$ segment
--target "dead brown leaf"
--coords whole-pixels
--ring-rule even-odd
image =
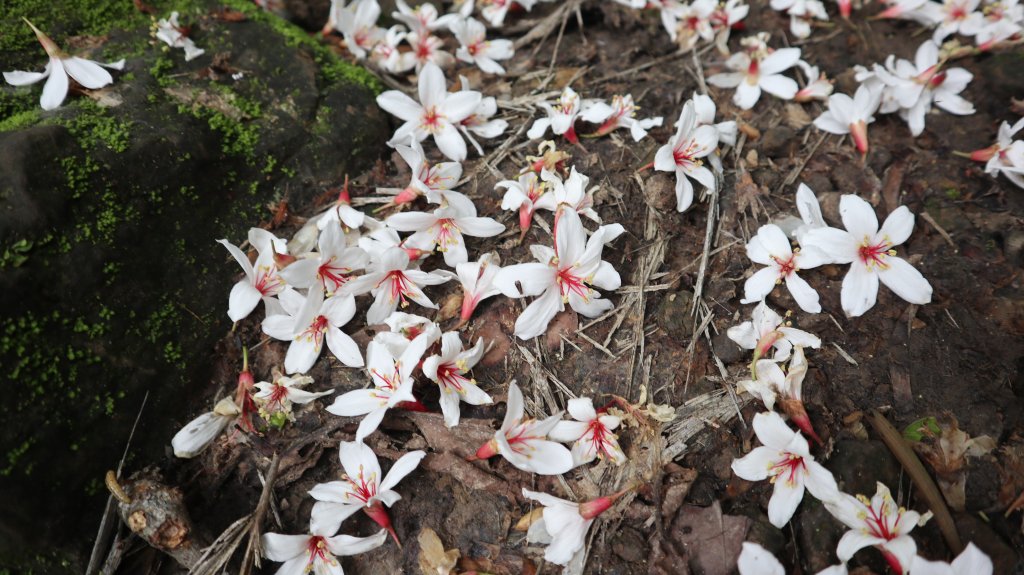
[[[424,527],[418,535],[418,541],[420,546],[419,565],[423,575],[449,575],[457,564],[460,554],[458,549],[445,550],[444,546],[436,532],[428,527]]]
[[[752,522],[748,517],[723,515],[720,504],[717,500],[709,507],[685,506],[680,509],[672,525],[668,535],[691,560],[691,564],[706,575],[730,575],[735,572],[738,557],[741,551],[741,547]]]
[[[927,435],[920,441],[913,444],[915,450],[923,460],[927,462],[935,472],[938,485],[944,497],[951,508],[958,511],[963,511],[965,507],[965,488],[967,477],[965,469],[967,456],[977,457],[988,453],[996,447],[995,441],[990,436],[981,436],[973,438],[958,428],[958,422],[953,414],[947,413],[935,419],[941,431],[938,435]]]
[[[767,195],[767,190],[756,184],[752,179],[748,171],[743,171],[740,175],[735,187],[736,195],[736,206],[739,213],[749,210],[752,216],[757,218],[761,210],[761,203],[760,198]]]
[[[812,120],[805,110],[803,106],[793,103],[785,104],[784,115],[784,120],[785,124],[797,130],[801,129],[810,124]]]

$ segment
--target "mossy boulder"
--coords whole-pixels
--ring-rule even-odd
[[[47,59],[21,17],[28,17],[70,52],[101,61],[128,59],[124,69],[98,99],[72,93],[61,108],[47,113],[38,108],[41,85],[18,88],[0,85],[0,288],[3,294],[0,360],[5,396],[0,415],[6,423],[0,442],[0,567],[20,572],[81,572],[104,506],[103,473],[117,465],[145,392],[150,396],[132,445],[134,468],[167,456],[170,437],[199,406],[194,398],[209,397],[211,344],[231,328],[226,313],[227,295],[239,272],[215,239],[244,240],[247,227],[272,218],[269,207],[286,198],[293,209],[307,207],[329,187],[372,166],[389,134],[387,121],[372,99],[380,88],[370,73],[339,60],[313,37],[242,0],[147,1],[161,18],[176,8],[205,55],[186,64],[183,53],[153,42],[150,17],[125,0],[71,0],[61,3],[15,0],[0,16],[2,69],[40,70]]]

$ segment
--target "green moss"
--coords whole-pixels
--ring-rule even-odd
[[[38,123],[40,119],[40,114],[39,109],[34,108],[16,113],[0,122],[0,132],[13,131],[22,129]]]
[[[101,145],[116,153],[122,153],[128,149],[132,125],[131,121],[122,121],[112,116],[107,108],[102,108],[91,102],[82,101],[79,105],[79,113],[69,120],[58,120],[58,124],[64,125],[77,140],[84,151],[91,152]]]
[[[34,241],[24,238],[14,242],[13,244],[6,248],[0,256],[0,269],[8,267],[19,267],[27,261],[29,252],[31,251]]]
[[[0,17],[0,28],[5,32],[0,37],[0,53],[11,54],[29,52],[26,56],[16,59],[14,63],[24,67],[35,61],[40,69],[45,62],[45,56],[32,31],[22,19],[27,18],[60,45],[65,47],[67,38],[74,35],[99,36],[107,34],[112,30],[126,30],[147,24],[149,18],[137,9],[132,2],[119,0],[62,0],[58,2],[51,0],[18,0],[14,2],[5,2]],[[36,47],[38,52],[33,58],[31,47]]]

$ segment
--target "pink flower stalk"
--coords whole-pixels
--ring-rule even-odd
[[[494,284],[495,277],[501,269],[500,262],[496,253],[492,252],[482,255],[477,262],[465,262],[457,264],[456,273],[463,290],[463,297],[461,307],[459,324],[455,327],[460,327],[468,322],[481,301],[501,293],[500,289]]]
[[[844,94],[833,94],[829,99],[829,109],[814,120],[814,125],[824,131],[835,134],[850,134],[858,151],[863,155],[867,155],[868,147],[867,124],[872,123],[875,119],[873,115],[878,109],[882,99],[882,89],[877,87],[873,88],[868,84],[861,84],[852,98]]]
[[[530,526],[526,538],[531,542],[548,544],[545,554],[545,560],[563,566],[579,561],[584,550],[586,534],[594,520],[613,505],[615,501],[632,488],[627,488],[613,494],[578,504],[543,493],[531,491],[523,488],[522,492],[524,496],[540,503],[544,506],[541,519],[534,521]]]

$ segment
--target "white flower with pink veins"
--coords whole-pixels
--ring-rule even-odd
[[[528,340],[543,334],[554,316],[565,309],[565,304],[586,317],[596,317],[612,308],[614,304],[601,296],[593,286],[608,290],[617,289],[621,284],[621,278],[611,264],[601,259],[604,246],[625,230],[618,224],[601,227],[588,239],[577,212],[563,207],[556,215],[554,250],[545,246],[533,245],[530,250],[538,262],[521,264],[505,267],[496,276],[494,283],[506,296],[515,298],[538,296],[516,320],[515,335],[521,339]]]
[[[501,426],[492,439],[480,447],[473,457],[477,459],[487,459],[499,454],[515,467],[524,471],[545,475],[555,475],[567,472],[573,467],[573,459],[570,451],[558,443],[548,440],[547,436],[561,418],[562,411],[540,421],[533,419],[524,419],[525,412],[522,392],[513,380],[509,387],[505,418]]]
[[[575,398],[568,401],[567,409],[573,421],[560,421],[549,435],[551,439],[565,443],[573,442],[572,452],[574,468],[599,458],[620,466],[627,458],[618,443],[617,437],[613,432],[621,423],[621,419],[616,416],[596,411],[591,398]]]
[[[904,243],[912,233],[915,217],[906,206],[900,206],[889,215],[880,229],[874,210],[869,203],[855,195],[843,195],[840,201],[840,214],[846,230],[828,227],[811,230],[804,235],[803,245],[817,247],[829,256],[834,263],[851,265],[842,285],[841,300],[844,312],[850,317],[860,316],[874,306],[880,281],[901,298],[911,303],[922,305],[931,302],[932,287],[922,274],[902,258],[897,257],[895,247]]]
[[[228,314],[232,321],[236,322],[248,316],[262,300],[268,305],[267,316],[279,310],[277,303],[273,298],[284,291],[288,286],[284,279],[279,275],[275,259],[276,254],[287,254],[286,243],[268,231],[253,227],[248,234],[249,244],[256,250],[258,255],[254,264],[250,262],[248,256],[237,247],[224,239],[218,240],[242,268],[246,277],[235,284],[230,292]]]
[[[465,89],[454,93],[448,93],[443,72],[434,63],[427,63],[420,72],[418,88],[420,103],[397,90],[386,91],[377,97],[377,103],[382,108],[405,122],[395,133],[389,143],[393,145],[406,142],[410,136],[420,142],[431,135],[440,150],[447,158],[460,162],[464,161],[467,155],[466,144],[455,125],[474,113],[481,100],[481,93]]]
[[[850,134],[858,151],[863,155],[867,153],[869,146],[867,132],[867,125],[875,121],[874,115],[881,103],[882,93],[881,87],[866,83],[860,85],[852,98],[845,94],[833,94],[828,100],[829,108],[814,120],[814,125],[819,129],[834,134],[841,135]]]
[[[371,292],[375,298],[367,313],[367,323],[371,325],[383,323],[399,306],[405,307],[411,301],[428,308],[437,309],[437,305],[430,300],[422,291],[421,286],[442,284],[450,280],[452,276],[446,273],[428,272],[409,268],[410,258],[405,249],[395,247],[385,249],[377,261],[371,261],[366,274],[352,280],[344,286],[343,291],[356,295]]]
[[[775,223],[762,226],[746,246],[747,257],[753,262],[767,266],[753,274],[745,283],[743,304],[758,302],[764,299],[774,290],[775,286],[784,282],[791,295],[804,312],[819,313],[821,309],[817,292],[802,278],[796,273],[804,269],[811,269],[830,262],[829,257],[815,246],[793,250],[787,235]]]
[[[451,24],[451,30],[460,44],[455,56],[461,61],[475,64],[484,73],[503,75],[506,70],[495,60],[505,60],[511,58],[514,54],[514,49],[512,41],[506,39],[486,40],[486,27],[478,20],[471,18],[457,20]]]
[[[780,74],[794,66],[801,57],[801,48],[786,48],[775,50],[769,49],[765,43],[767,34],[756,37],[743,39],[742,43],[746,49],[731,56],[724,65],[733,72],[715,74],[706,79],[709,84],[719,87],[737,89],[732,101],[740,108],[746,110],[752,109],[760,98],[762,90],[784,100],[789,100],[794,98],[799,89],[796,81]]]
[[[714,153],[720,136],[717,127],[710,125],[699,125],[694,102],[688,100],[682,110],[677,126],[677,132],[671,140],[657,151],[654,163],[655,170],[675,172],[676,176],[675,192],[677,200],[677,210],[684,213],[693,203],[693,184],[689,181],[691,177],[712,192],[716,187],[715,176],[704,164],[702,159]]]
[[[909,534],[916,526],[925,524],[931,518],[931,513],[923,515],[896,505],[887,486],[879,482],[875,496],[869,500],[863,495],[854,496],[841,492],[830,500],[823,501],[827,510],[837,519],[850,528],[839,541],[836,554],[843,563],[849,561],[858,550],[873,545],[879,550],[895,573],[907,573],[916,555],[916,544]]]
[[[466,376],[484,355],[484,347],[482,338],[478,338],[476,345],[469,350],[465,350],[458,332],[445,332],[441,339],[441,355],[433,355],[424,360],[422,370],[426,377],[438,384],[441,390],[440,403],[446,426],[450,428],[458,425],[460,417],[460,401],[473,405],[483,405],[492,403],[491,397],[477,386],[476,380]]]
[[[284,313],[268,316],[262,323],[263,333],[283,341],[291,341],[285,360],[285,369],[288,374],[305,373],[311,368],[320,354],[325,340],[328,347],[338,360],[350,367],[363,367],[363,359],[360,351],[353,339],[339,329],[349,322],[354,315],[356,308],[353,295],[338,295],[324,300],[324,291],[315,285],[304,299],[295,289],[282,293],[280,299]]]
[[[536,501],[544,506],[541,517],[530,524],[526,539],[532,543],[544,543],[548,545],[544,556],[545,560],[560,565],[567,566],[563,573],[582,573],[584,567],[586,535],[594,520],[602,513],[611,507],[615,500],[628,491],[628,489],[579,504],[539,492],[529,491],[523,487],[522,492],[526,498]]]
[[[768,506],[769,521],[778,528],[782,528],[789,522],[803,498],[806,489],[819,500],[828,501],[838,496],[839,492],[834,477],[810,455],[808,442],[800,433],[789,428],[778,413],[772,412],[755,414],[752,425],[761,444],[744,457],[733,461],[732,468],[736,475],[749,481],[769,480],[774,486],[773,493]]]
[[[300,575],[314,573],[318,575],[345,575],[337,556],[350,556],[366,552],[377,548],[384,544],[388,535],[387,531],[382,529],[375,535],[367,537],[355,537],[347,535],[327,536],[323,534],[293,535],[266,533],[261,537],[262,555],[272,561],[283,563],[275,575]]]
[[[794,345],[804,347],[819,348],[822,342],[818,337],[808,332],[791,327],[783,317],[770,308],[763,300],[751,313],[751,320],[729,328],[726,335],[742,348],[754,350],[753,365],[758,360],[767,356],[768,352],[774,349],[772,360],[777,362],[784,361],[789,358]]]

